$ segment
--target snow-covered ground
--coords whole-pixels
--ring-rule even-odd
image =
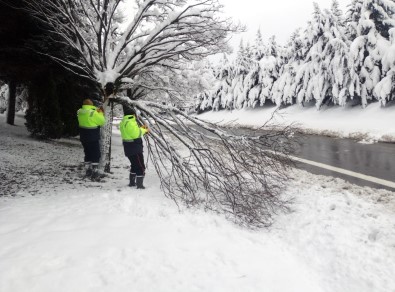
[[[118,134],[113,135],[113,174],[102,183],[94,183],[80,180],[78,166],[82,158],[82,149],[77,139],[65,139],[49,142],[35,141],[29,137],[21,119],[17,119],[17,126],[6,126],[4,115],[0,115],[0,193],[7,195],[0,196],[0,292],[105,291],[121,292],[126,291],[172,291],[211,291],[320,292],[395,292],[395,192],[358,187],[330,177],[312,175],[304,171],[294,170],[285,195],[294,199],[293,210],[290,214],[278,214],[275,224],[271,228],[260,230],[249,230],[236,226],[221,216],[194,209],[178,208],[161,194],[158,180],[150,162],[148,166],[145,191],[127,188],[128,164],[122,152]]]
[[[395,105],[390,105],[383,107],[377,102],[368,105],[364,110],[359,106],[349,107],[331,107],[323,106],[319,111],[314,107],[302,107],[298,105],[293,105],[277,111],[274,117],[275,124],[281,123],[288,125],[292,123],[303,132],[311,134],[321,134],[335,137],[350,138],[366,143],[379,141],[390,142],[395,142]],[[210,111],[197,116],[209,121],[227,123],[231,121],[236,124],[253,127],[260,127],[271,118],[277,108],[266,106],[265,107],[254,109],[246,109],[229,111],[225,110],[219,111]]]

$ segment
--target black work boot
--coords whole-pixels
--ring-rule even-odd
[[[93,163],[92,166],[92,173],[90,179],[91,177],[91,181],[100,181],[101,178],[98,167],[98,163]]]
[[[130,173],[129,176],[129,185],[127,185],[131,187],[136,186],[136,173]]]
[[[84,165],[85,173],[85,177],[90,178],[92,174],[92,167],[91,162],[85,162]]]
[[[144,176],[138,176],[137,175],[136,180],[137,189],[145,189],[144,185],[143,187]]]

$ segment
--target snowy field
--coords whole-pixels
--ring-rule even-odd
[[[330,177],[312,175],[304,171],[294,170],[285,195],[294,199],[293,212],[286,214],[278,214],[276,223],[267,230],[249,230],[236,226],[221,216],[192,209],[178,208],[161,194],[158,181],[151,162],[148,166],[145,191],[127,188],[128,165],[122,151],[119,134],[115,133],[113,139],[113,173],[102,184],[80,180],[78,166],[82,159],[82,148],[76,138],[49,142],[37,141],[29,138],[22,119],[17,119],[17,126],[6,125],[4,115],[0,115],[0,195],[0,292],[7,292],[99,291],[174,292],[214,291],[273,292],[395,292],[395,192],[358,187]]]
[[[368,105],[364,110],[359,106],[349,107],[329,107],[323,106],[319,111],[314,107],[303,108],[298,105],[290,106],[280,110],[274,115],[274,122],[288,125],[292,123],[296,125],[301,131],[310,134],[320,134],[334,137],[351,138],[364,143],[373,143],[378,141],[391,142],[395,142],[395,125],[394,121],[395,113],[395,104],[388,104],[387,107],[383,107],[377,102]],[[230,111],[223,110],[218,112],[212,111],[197,116],[210,121],[227,123],[231,121],[236,124],[244,126],[259,127],[271,118],[276,108],[267,106],[256,109],[246,109]]]

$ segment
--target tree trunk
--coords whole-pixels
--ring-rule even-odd
[[[109,102],[107,101],[103,105],[105,112],[106,123],[101,129],[101,141],[100,139],[101,147],[101,157],[100,161],[99,166],[100,171],[108,173],[110,173],[111,163],[111,139],[112,135],[113,113],[113,102],[110,101],[109,104],[105,104]]]
[[[16,85],[15,81],[10,81],[8,84],[9,89],[8,96],[8,100],[7,119],[7,124],[14,125],[15,115],[16,95]]]

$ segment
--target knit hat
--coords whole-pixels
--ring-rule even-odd
[[[125,107],[124,110],[124,115],[136,115],[136,113],[134,109],[129,107]]]
[[[91,99],[87,99],[83,100],[83,105],[93,105],[93,103]]]

